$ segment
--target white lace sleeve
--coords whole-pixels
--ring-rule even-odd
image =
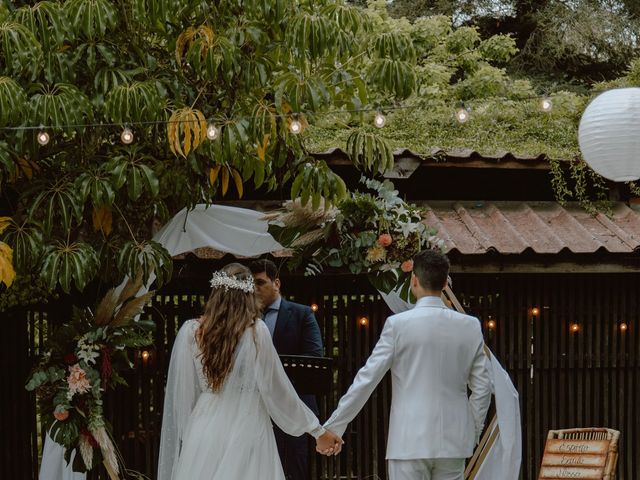
[[[171,356],[165,393],[164,405],[158,467],[158,480],[171,480],[172,472],[179,455],[184,431],[189,417],[201,392],[196,365],[194,361],[195,347],[195,333],[198,324],[196,320],[188,320],[179,331],[174,344]]]
[[[306,432],[317,438],[325,432],[315,415],[302,401],[297,394],[285,372],[279,357],[273,345],[267,326],[260,319],[256,326],[257,349],[256,374],[256,380],[261,397],[272,420],[285,432],[293,436],[299,436]]]

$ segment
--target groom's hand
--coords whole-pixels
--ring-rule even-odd
[[[341,438],[329,430],[326,430],[324,434],[317,438],[316,451],[324,455],[336,455],[340,453],[342,447],[343,441]]]

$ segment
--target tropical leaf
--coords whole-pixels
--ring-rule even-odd
[[[29,220],[41,219],[43,230],[47,235],[50,234],[54,226],[60,226],[65,233],[69,230],[74,220],[79,223],[83,220],[83,205],[75,189],[73,184],[68,181],[63,181],[50,185],[41,191],[33,200],[29,212]]]
[[[30,121],[32,125],[46,125],[55,128],[60,128],[72,125],[81,125],[93,119],[93,108],[88,98],[74,85],[61,83],[51,86],[40,84],[37,88],[37,93],[33,95],[29,101],[31,110]]]
[[[374,133],[370,133],[360,130],[355,130],[347,139],[347,150],[354,165],[364,171],[376,173],[382,173],[393,168],[394,164],[393,152],[385,140]]]
[[[40,257],[43,249],[41,229],[33,226],[29,226],[26,222],[19,224],[12,220],[6,227],[5,241],[13,247],[13,256],[14,264],[19,272],[27,272],[40,261]]]
[[[189,153],[197,148],[206,138],[207,126],[207,122],[201,111],[192,109],[187,106],[174,112],[171,116],[167,125],[167,132],[170,149],[174,154],[182,156],[186,158]]]
[[[0,242],[0,282],[5,284],[7,288],[11,286],[16,275],[16,273],[13,267],[13,254],[12,250],[8,245],[3,242]]]
[[[104,108],[107,118],[114,122],[125,124],[129,122],[152,121],[158,120],[163,107],[163,103],[159,93],[155,82],[151,81],[144,82],[133,82],[129,84],[121,84],[116,86],[106,95]]]
[[[155,274],[157,286],[162,286],[171,276],[173,266],[171,257],[166,249],[160,244],[154,241],[149,241],[137,242],[131,241],[124,244],[118,257],[118,265],[120,272],[134,278],[141,273],[142,277],[142,281],[146,284],[150,278],[151,274]]]
[[[60,3],[49,1],[40,1],[32,6],[25,6],[18,9],[13,13],[13,18],[20,23],[28,28],[45,48],[55,48],[63,43],[67,32],[65,26],[67,20]]]
[[[117,14],[113,3],[107,0],[69,0],[64,3],[64,11],[74,33],[82,35],[89,39],[94,39],[100,37],[104,37],[107,32],[115,29],[117,22]]]
[[[108,236],[112,230],[112,212],[110,208],[102,206],[98,208],[94,207],[92,215],[93,227],[95,231],[102,231],[104,235]]]
[[[81,292],[90,280],[94,278],[98,270],[99,263],[97,255],[95,251],[89,244],[82,242],[57,242],[53,245],[49,245],[45,250],[44,258],[41,269],[41,277],[50,290],[54,290],[58,284],[65,293],[70,293],[72,283]]]
[[[262,161],[264,162],[265,160],[266,153],[269,142],[270,136],[269,134],[265,134],[261,143],[258,145],[257,150],[258,158]]]
[[[43,55],[41,46],[34,35],[27,27],[16,22],[4,22],[0,24],[0,55],[6,68],[13,76],[26,76],[34,81],[41,68]]]
[[[318,210],[322,204],[326,210],[332,205],[335,205],[346,197],[347,193],[346,185],[343,180],[330,169],[324,161],[318,161],[309,157],[292,182],[291,194],[291,198],[300,198],[300,203],[302,207],[306,206],[309,201],[311,201],[313,210]]]
[[[0,193],[2,190],[2,185],[6,180],[11,181],[17,178],[18,172],[17,163],[15,159],[15,155],[6,142],[0,142]]]
[[[11,217],[0,217],[0,235],[11,223]]]
[[[240,198],[242,198],[243,194],[243,182],[242,177],[239,172],[235,169],[232,168],[231,171],[234,181],[239,197]]]
[[[334,40],[334,32],[338,30],[336,20],[329,16],[316,13],[306,12],[302,12],[297,15],[287,24],[286,39],[289,46],[299,52],[305,52],[311,59],[319,58],[332,48]],[[294,57],[297,59],[304,58],[304,55]]]
[[[139,147],[131,147],[126,149],[122,149],[123,155],[118,155],[108,162],[105,168],[112,173],[112,181],[116,189],[119,189],[126,184],[128,197],[132,200],[138,200],[145,190],[151,198],[157,197],[159,192],[159,180],[154,170],[150,165],[154,165],[154,159],[148,155],[143,154]]]
[[[24,91],[19,84],[9,77],[0,77],[0,126],[14,126],[20,123],[24,120],[22,116],[27,104],[27,97]]]
[[[374,84],[383,92],[389,93],[393,95],[398,99],[406,99],[414,92],[417,84],[415,69],[414,65],[409,62],[401,60],[396,60],[392,58],[381,58],[374,61],[368,71],[368,78]]]
[[[115,193],[113,172],[109,171],[106,163],[97,169],[88,171],[79,175],[75,182],[75,187],[78,192],[80,202],[85,203],[89,197],[95,207],[109,206],[113,204],[115,197]]]

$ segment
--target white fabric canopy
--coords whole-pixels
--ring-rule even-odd
[[[263,213],[251,210],[228,206],[200,204],[191,210],[184,209],[176,215],[154,236],[154,240],[163,245],[171,256],[189,252],[201,247],[210,247],[223,252],[239,256],[256,256],[284,249],[268,232],[268,223],[263,220]],[[507,373],[491,353],[491,365],[490,374],[494,388],[499,429],[499,437],[492,445],[474,480],[518,480],[521,460],[521,433],[518,394]],[[66,466],[63,456],[63,448],[52,448],[53,441],[47,436],[44,449],[40,474],[40,480],[59,478],[83,480],[87,477],[83,474],[72,474],[70,465]],[[396,313],[413,307],[394,293],[388,294],[380,293],[391,310]]]
[[[268,223],[262,220],[263,213],[252,210],[220,205],[208,205],[200,204],[192,210],[183,209],[177,214],[154,236],[154,240],[163,245],[168,251],[173,256],[192,251],[197,248],[208,247],[238,256],[255,256],[284,249],[268,232]]]

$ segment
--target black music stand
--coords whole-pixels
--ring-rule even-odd
[[[307,356],[285,355],[280,355],[281,361],[288,376],[298,393],[302,394],[325,395],[331,392],[333,380],[332,375],[332,358],[324,357]]]

